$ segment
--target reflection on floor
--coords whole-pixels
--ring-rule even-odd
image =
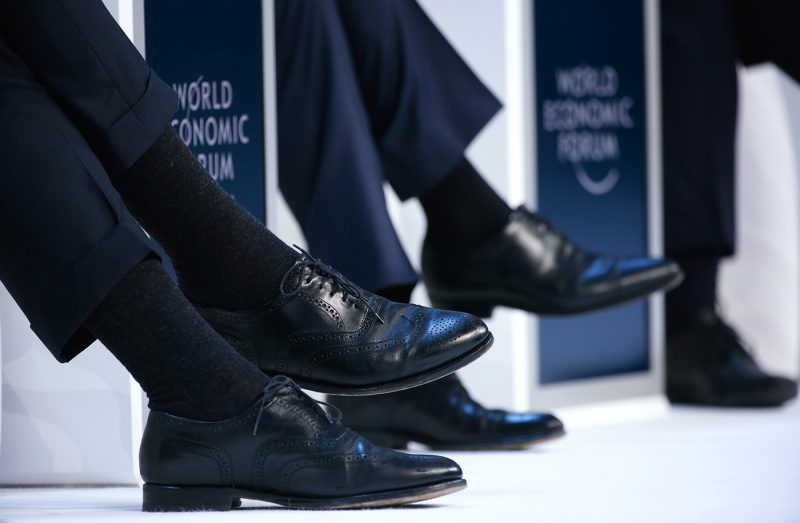
[[[579,430],[560,440],[523,452],[497,453],[450,453],[462,466],[470,485],[466,491],[412,508],[321,513],[283,510],[261,503],[245,503],[245,509],[228,513],[146,514],[139,512],[140,490],[133,488],[0,489],[0,521],[5,522],[101,522],[156,520],[185,521],[322,521],[326,523],[397,522],[466,522],[496,523],[518,521],[532,522],[619,523],[700,523],[800,523],[800,404],[777,410],[745,411],[677,408],[663,419],[624,425]]]

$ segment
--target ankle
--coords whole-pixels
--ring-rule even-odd
[[[511,210],[503,200],[488,184],[468,160],[464,159],[435,187],[419,197],[428,221],[427,240],[437,247],[450,248],[460,248],[476,246],[486,241],[503,229],[507,223]]]

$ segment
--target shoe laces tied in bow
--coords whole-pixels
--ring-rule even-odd
[[[312,398],[304,393],[301,388],[289,377],[282,375],[278,375],[271,378],[263,390],[263,395],[260,401],[259,411],[254,424],[252,435],[256,437],[261,420],[264,411],[277,394],[285,389],[295,390],[296,392],[314,402],[315,409],[326,418],[329,423],[334,424],[340,423],[342,416],[341,411],[336,407],[326,402]],[[329,410],[323,407],[327,407]]]
[[[320,288],[328,281],[331,286],[331,297],[335,294],[337,290],[341,291],[345,300],[350,296],[354,297],[356,303],[363,302],[365,306],[376,318],[382,324],[386,323],[372,306],[359,287],[330,266],[324,263],[319,259],[313,257],[305,250],[295,245],[293,246],[303,255],[283,276],[280,286],[281,293],[285,296],[294,296],[300,291],[302,282],[306,269],[322,277]],[[298,283],[289,289],[292,276],[297,273]]]

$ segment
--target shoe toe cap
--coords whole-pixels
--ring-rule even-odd
[[[422,333],[420,342],[426,349],[427,353],[441,357],[445,360],[470,351],[479,347],[490,339],[491,335],[487,326],[480,318],[467,313],[435,309],[430,309]]]
[[[401,453],[405,462],[402,474],[409,480],[416,484],[420,484],[455,480],[463,478],[463,472],[460,466],[453,460],[442,456],[434,455],[408,454]]]
[[[579,286],[585,293],[596,294],[600,296],[609,293],[619,294],[619,297],[626,297],[637,296],[660,290],[668,290],[678,285],[683,280],[683,272],[678,264],[670,260],[666,259],[643,257],[635,257],[618,259],[603,257],[598,257],[585,267],[579,278]]]
[[[629,284],[644,283],[656,283],[661,282],[665,285],[669,284],[673,285],[679,283],[683,276],[680,266],[674,261],[667,259],[643,257],[637,258],[629,258],[623,259],[617,262],[617,271]]]
[[[517,413],[509,412],[506,416],[505,422],[506,430],[510,433],[520,435],[535,435],[546,436],[552,434],[560,433],[564,431],[564,426],[560,419],[553,415],[548,413],[530,412],[521,412]]]

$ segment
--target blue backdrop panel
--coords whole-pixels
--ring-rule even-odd
[[[145,0],[145,40],[147,59],[154,69],[179,95],[180,105],[172,124],[210,174],[241,204],[261,221],[266,222],[263,81],[263,62],[261,0],[239,0],[234,4],[220,0]]]
[[[642,0],[618,0],[614,2],[598,2],[594,0],[535,1],[535,62],[537,121],[537,189],[539,210],[578,243],[593,250],[624,255],[641,255],[647,253],[647,174],[644,13]],[[540,383],[546,384],[578,379],[644,371],[649,368],[648,313],[646,301],[640,301],[606,311],[567,319],[543,319],[540,323]]]

